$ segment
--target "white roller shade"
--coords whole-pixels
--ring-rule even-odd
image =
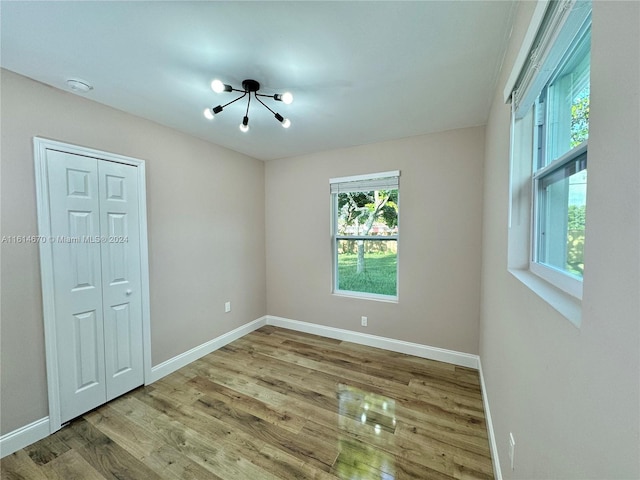
[[[516,118],[524,117],[567,53],[590,20],[592,4],[590,0],[553,0],[548,2],[545,13],[537,33],[511,92],[510,100],[514,103]]]
[[[336,178],[330,179],[330,194],[368,191],[381,190],[389,190],[398,189],[399,181],[400,171],[391,171],[380,173]]]

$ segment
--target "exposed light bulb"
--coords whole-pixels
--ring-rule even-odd
[[[221,81],[216,78],[215,80],[211,82],[211,90],[212,90],[217,93],[221,93],[224,92],[224,85]]]
[[[225,90],[225,86],[220,80],[216,79],[214,79],[211,83],[211,89],[216,93],[221,93]]]
[[[204,115],[206,119],[211,120],[215,119],[214,118],[214,114],[213,114],[211,109],[210,108],[206,108],[204,111]]]
[[[283,128],[289,128],[291,124],[290,120],[281,116],[279,113],[275,113],[275,118],[282,124]]]
[[[293,100],[293,95],[289,92],[285,92],[281,97],[281,101],[286,104],[291,104]]]
[[[243,121],[239,126],[240,130],[244,133],[248,132],[249,131],[248,118],[246,115],[243,119]]]
[[[293,100],[293,96],[290,92],[286,92],[282,94],[275,94],[273,97],[275,100],[280,101],[286,104],[291,104]]]

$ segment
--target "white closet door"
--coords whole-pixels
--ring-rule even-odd
[[[144,380],[140,239],[139,234],[139,201],[136,167],[69,153],[47,150],[47,162],[53,261],[55,325],[61,424],[80,415],[142,384]]]
[[[136,167],[107,161],[99,161],[98,170],[100,182],[100,228],[102,237],[102,283],[103,289],[106,384],[107,401],[112,399],[142,384],[144,380],[141,291],[140,251],[137,176]]]
[[[103,322],[101,259],[101,243],[93,240],[100,237],[98,170],[96,159],[49,150],[47,155],[51,229],[52,238],[56,340],[58,357],[60,407],[62,423],[105,402],[106,394]]]

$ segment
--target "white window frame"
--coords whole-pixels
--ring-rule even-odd
[[[579,299],[582,299],[583,287],[583,283],[582,279],[569,273],[544,264],[538,261],[538,235],[540,219],[539,209],[540,183],[544,178],[561,168],[587,154],[587,140],[581,144],[557,159],[548,165],[534,172],[532,176],[532,191],[533,195],[532,204],[533,205],[532,222],[531,250],[529,267],[532,272],[569,294]]]
[[[591,4],[589,0],[565,0],[561,1],[539,0],[530,25],[505,87],[505,102],[511,102],[512,115],[510,161],[510,182],[508,269],[517,278],[577,326],[579,326],[581,315],[582,279],[571,274],[536,262],[536,230],[538,221],[537,202],[538,183],[544,176],[577,158],[587,150],[587,143],[582,144],[545,167],[538,169],[536,158],[537,146],[535,100],[550,81],[578,37],[585,31],[584,27],[590,20]]]
[[[399,184],[400,170],[376,173],[333,178],[330,179],[330,188],[332,209],[331,222],[332,259],[332,291],[334,295],[397,303],[399,299],[399,235],[380,236],[370,235],[363,236],[357,235],[338,235],[337,231],[339,214],[337,197],[339,193],[347,191],[361,191],[384,190],[387,183],[391,181],[393,189],[398,190],[398,205],[400,194]],[[396,273],[396,295],[389,295],[338,289],[339,280],[338,263],[338,243],[342,240],[396,241],[397,256]],[[400,223],[400,212],[398,212],[398,227]]]

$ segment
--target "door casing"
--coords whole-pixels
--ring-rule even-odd
[[[143,335],[144,381],[146,385],[151,377],[150,297],[149,290],[149,273],[145,177],[145,161],[138,159],[34,136],[34,152],[39,244],[42,290],[46,361],[48,392],[50,434],[61,428],[59,378],[55,324],[54,282],[53,255],[51,243],[45,240],[51,238],[51,226],[49,216],[49,200],[47,162],[47,150],[52,150],[135,166],[137,174],[139,221],[142,321]]]

